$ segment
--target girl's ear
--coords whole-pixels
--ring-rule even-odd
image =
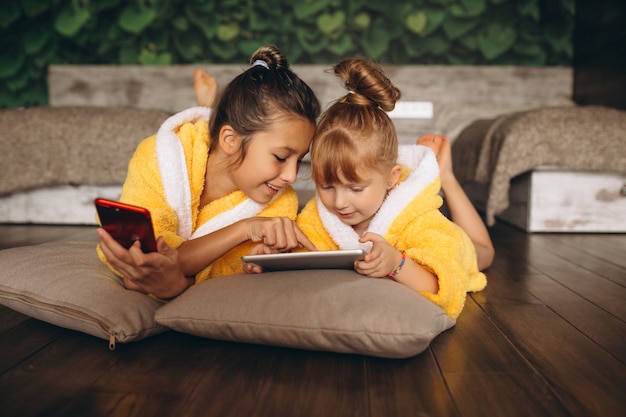
[[[241,139],[235,130],[229,125],[224,125],[220,130],[218,140],[220,149],[228,155],[232,155],[239,151],[241,143]]]
[[[397,183],[400,177],[402,170],[402,169],[401,165],[397,164],[392,167],[392,168],[389,174],[387,184],[387,188],[388,190],[394,187]]]

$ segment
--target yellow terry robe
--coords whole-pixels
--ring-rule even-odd
[[[293,189],[287,188],[267,204],[259,204],[250,199],[241,191],[236,191],[199,209],[200,197],[205,186],[211,187],[210,182],[205,185],[205,177],[209,146],[208,121],[210,109],[202,107],[194,107],[174,115],[165,121],[157,133],[140,143],[130,161],[120,200],[127,203],[144,207],[150,211],[156,236],[162,236],[169,245],[176,248],[187,240],[200,237],[234,223],[239,220],[255,216],[296,218],[298,207],[297,195]],[[196,275],[196,283],[209,278],[243,272],[241,256],[248,253],[254,243],[245,242],[230,251]],[[114,272],[119,275],[108,263],[98,246],[98,256]]]
[[[440,187],[439,170],[435,155],[429,148],[418,145],[400,146],[398,161],[404,167],[400,183],[391,190],[367,229],[383,236],[388,243],[400,250],[404,250],[410,258],[437,276],[439,287],[438,294],[423,292],[421,294],[440,306],[452,318],[457,318],[463,309],[467,291],[481,291],[486,285],[486,276],[478,270],[475,249],[470,239],[463,230],[444,216],[439,210],[443,201],[439,194]],[[358,242],[359,237],[356,232],[324,207],[319,198],[315,196],[304,208],[297,218],[298,225],[319,250],[332,250],[362,248],[368,251],[371,247],[371,241],[364,244]]]

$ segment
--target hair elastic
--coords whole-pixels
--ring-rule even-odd
[[[262,66],[269,70],[269,65],[263,60],[256,60],[252,63],[251,67],[260,66]]]

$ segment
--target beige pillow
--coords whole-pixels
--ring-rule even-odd
[[[61,242],[0,250],[0,303],[23,314],[63,327],[83,332],[109,341],[110,348],[114,348],[116,342],[127,342],[144,338],[166,330],[154,321],[154,312],[163,303],[137,292],[126,290],[119,279],[112,274],[99,260],[96,254],[96,242],[90,241]]]
[[[367,278],[349,270],[305,270],[275,272],[253,275],[241,274],[209,280],[192,287],[172,301],[158,309],[156,313],[157,322],[178,331],[215,339],[307,349],[360,354],[392,358],[410,357],[423,351],[436,336],[454,325],[455,321],[447,316],[442,309],[417,293],[391,280]]]

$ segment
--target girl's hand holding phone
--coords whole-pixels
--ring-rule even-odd
[[[182,273],[178,257],[178,251],[167,244],[161,236],[156,241],[157,252],[144,253],[138,240],[127,250],[121,245],[103,228],[98,228],[97,233],[100,239],[100,247],[108,262],[122,275],[124,283],[127,289],[149,294],[165,299],[177,296],[194,283],[193,278],[188,278]]]

